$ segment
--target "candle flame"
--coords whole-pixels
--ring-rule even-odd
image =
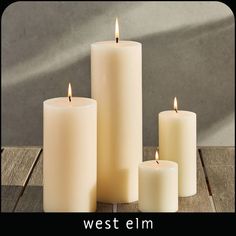
[[[119,37],[119,29],[118,18],[116,18],[115,27],[115,35],[116,43],[118,43]]]
[[[68,89],[68,97],[70,102],[71,102],[72,92],[71,84],[69,82]]]
[[[155,156],[155,160],[158,160],[159,158],[158,151],[156,150]]]
[[[177,98],[175,96],[174,101],[174,109],[177,113],[178,109]]]
[[[158,151],[156,149],[155,157],[156,163],[159,164],[158,160],[159,158]]]

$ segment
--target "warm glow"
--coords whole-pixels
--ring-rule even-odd
[[[155,160],[158,160],[159,158],[158,151],[156,150],[155,156]]]
[[[71,100],[72,94],[72,90],[71,85],[69,82],[68,91],[68,96],[70,102]]]
[[[115,27],[115,38],[117,43],[118,43],[119,37],[119,29],[118,18],[116,18]]]
[[[177,98],[175,96],[174,101],[174,109],[177,113],[178,107],[177,102]]]

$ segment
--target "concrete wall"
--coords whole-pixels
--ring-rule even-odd
[[[72,83],[74,96],[90,96],[90,44],[97,41],[114,39],[114,30],[115,16],[119,18],[121,39],[140,41],[143,45],[143,137],[144,145],[154,145],[158,144],[157,133],[157,116],[160,111],[172,109],[174,95],[178,97],[179,108],[196,112],[198,119],[198,145],[234,145],[234,19],[231,10],[221,2],[16,2],[8,7],[5,11],[2,18],[2,145],[42,145],[42,102],[48,98],[67,95],[68,82]]]

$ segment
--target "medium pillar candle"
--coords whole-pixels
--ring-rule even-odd
[[[174,161],[178,163],[179,171],[179,197],[185,197],[195,195],[197,191],[197,184],[196,161],[196,114],[192,112],[180,110],[177,109],[177,101],[175,97],[175,104],[174,110],[166,111],[159,113],[159,146],[160,158],[164,160],[170,160]]]
[[[90,212],[96,210],[96,187],[97,163],[96,159],[97,125],[97,109],[95,100],[87,98],[74,97],[69,100],[66,96],[59,98],[55,98],[44,101],[44,135],[43,146],[44,150],[43,161],[43,206],[45,212]]]
[[[98,200],[102,202],[113,203],[122,203],[136,201],[138,198],[138,165],[142,160],[142,60],[141,43],[130,41],[120,41],[117,36],[115,41],[98,42],[91,45],[91,62],[92,98],[96,99],[98,104],[98,196]]]
[[[178,209],[178,166],[176,162],[169,161],[165,160],[158,160],[158,162],[153,160],[142,162],[139,166],[139,196],[138,207],[140,211],[145,212],[176,212]]]

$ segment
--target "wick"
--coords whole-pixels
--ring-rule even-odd
[[[156,159],[156,163],[159,164],[159,163]]]
[[[69,96],[69,102],[71,102],[71,96]]]
[[[177,109],[173,109],[177,112],[175,113],[178,113]]]
[[[119,40],[119,39],[117,36],[116,41],[117,44]]]

